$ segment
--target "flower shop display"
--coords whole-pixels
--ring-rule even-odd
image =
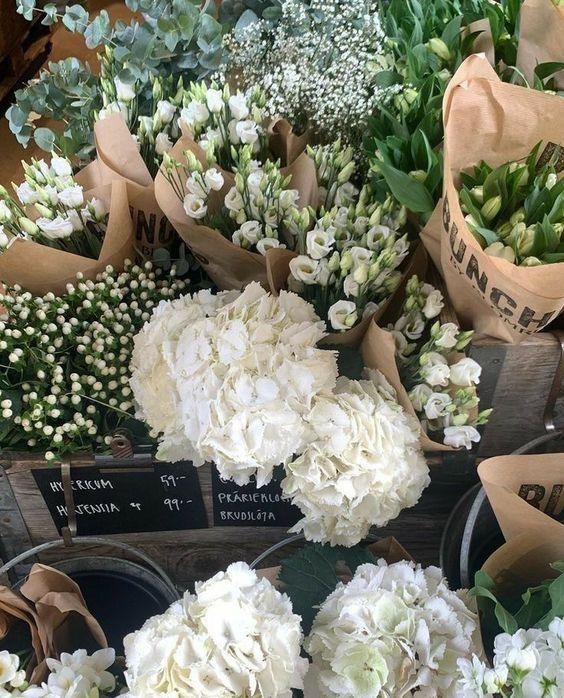
[[[149,619],[142,628],[125,638],[126,678],[130,698],[142,698],[154,692],[165,692],[171,695],[215,695],[256,698],[263,696],[290,698],[293,689],[301,689],[309,661],[299,655],[303,638],[299,617],[293,612],[290,600],[266,579],[258,579],[256,573],[244,563],[235,563],[205,582],[196,584],[194,594],[187,593],[164,614]]]
[[[79,274],[62,294],[36,295],[18,286],[11,287],[0,298],[0,408],[0,439],[3,448],[38,451],[50,460],[67,453],[94,449],[104,444],[113,428],[132,418],[134,412],[128,367],[133,346],[133,337],[150,317],[152,309],[162,301],[174,298],[185,288],[185,281],[174,279],[174,271],[165,279],[148,261],[143,268],[126,261],[124,271],[114,270],[110,265],[92,280]]]
[[[266,110],[269,115],[286,117],[301,133],[309,129],[321,141],[331,141],[338,137],[359,146],[369,115],[378,107],[388,107],[401,90],[400,86],[386,80],[395,68],[389,39],[383,31],[378,3],[353,0],[343,6],[340,2],[314,0],[308,3],[297,0],[282,0],[276,22],[258,18],[253,12],[246,12],[233,30],[223,38],[226,57],[225,75],[232,72],[240,78],[245,86],[260,85],[267,95]]]
[[[396,349],[396,358],[402,385],[408,392],[408,396],[421,423],[424,432],[447,446],[472,448],[472,443],[480,442],[480,434],[476,427],[486,423],[492,410],[478,411],[479,400],[476,386],[480,383],[481,366],[473,359],[463,354],[472,339],[473,332],[463,332],[452,322],[442,323],[437,319],[444,306],[443,297],[439,290],[413,276],[407,282],[404,301],[398,319],[388,327],[394,338]]]
[[[473,56],[465,62],[451,81],[445,97],[445,182],[442,227],[432,232],[441,243],[440,261],[448,292],[461,322],[482,334],[515,343],[547,326],[564,308],[564,288],[561,281],[561,268],[558,263],[535,266],[517,266],[505,258],[488,255],[482,248],[486,244],[505,249],[486,224],[500,216],[500,224],[515,214],[511,227],[517,225],[515,245],[520,248],[519,260],[557,250],[556,237],[558,226],[560,202],[554,207],[554,212],[548,209],[550,190],[540,178],[541,191],[532,193],[525,209],[525,219],[521,222],[522,212],[518,211],[521,193],[527,191],[524,177],[521,181],[523,189],[517,186],[517,179],[523,176],[523,167],[512,167],[518,174],[496,169],[506,163],[526,158],[537,143],[542,142],[534,174],[540,175],[543,166],[555,155],[555,169],[560,170],[557,153],[562,136],[562,119],[564,115],[564,103],[560,97],[500,82],[483,57]],[[459,203],[459,191],[464,184],[463,174],[486,158],[493,170],[477,217],[471,218],[469,224]],[[533,253],[526,247],[530,232],[526,225],[540,223]],[[475,200],[463,194],[465,208],[474,207]],[[470,141],[464,136],[471,127],[477,137]],[[472,115],[478,111],[482,117],[476,125]],[[484,242],[480,243],[475,236],[475,225]],[[539,208],[538,216],[531,207],[533,200]],[[549,188],[554,180],[547,171]],[[543,214],[541,203],[544,199],[547,208]],[[510,234],[505,226],[500,235]],[[518,225],[526,221],[525,231]],[[511,191],[515,206],[508,198]],[[499,119],[500,107],[505,117]]]
[[[102,186],[98,175],[88,168],[73,177],[71,162],[67,159],[53,154],[50,162],[32,159],[31,164],[22,161],[25,173],[25,181],[18,185],[12,184],[16,196],[11,196],[5,187],[0,187],[0,283],[22,285],[34,293],[61,292],[78,272],[90,279],[110,264],[120,269],[133,252],[133,233],[126,190],[118,184]]]

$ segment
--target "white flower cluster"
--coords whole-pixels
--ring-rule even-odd
[[[407,387],[412,405],[420,417],[425,432],[439,435],[445,445],[472,449],[472,442],[480,442],[480,433],[475,427],[486,422],[492,410],[477,411],[479,400],[476,387],[480,380],[481,367],[473,358],[457,355],[470,343],[473,332],[461,332],[456,324],[436,322],[429,328],[430,322],[439,315],[444,305],[442,293],[429,284],[419,282],[418,277],[414,276],[407,283],[405,300],[400,317],[394,324],[389,326],[395,341],[397,358],[403,383]]]
[[[75,285],[69,284],[65,294],[36,297],[16,286],[0,298],[0,363],[6,368],[0,376],[0,441],[14,448],[43,450],[50,461],[57,454],[88,448],[104,442],[109,429],[117,427],[121,419],[132,416],[133,410],[128,368],[134,336],[149,318],[151,310],[163,299],[169,300],[177,296],[186,284],[179,280],[161,280],[149,262],[142,268],[127,261],[124,272],[116,272],[110,266],[93,281],[78,277]]]
[[[372,525],[384,526],[404,508],[415,505],[423,490],[430,483],[428,467],[419,446],[418,426],[389,395],[386,389],[379,388],[377,382],[383,378],[371,371],[370,380],[354,381],[340,377],[333,395],[316,398],[307,419],[312,431],[312,441],[300,456],[286,467],[288,475],[282,482],[282,490],[306,516],[291,530],[304,531],[307,540],[328,542],[332,545],[355,545],[364,538]]]
[[[228,83],[222,87],[213,81],[209,86],[204,83],[193,83],[183,96],[183,107],[180,113],[180,123],[191,132],[194,138],[207,154],[210,161],[215,160],[221,167],[229,169],[234,165],[233,150],[248,144],[255,155],[266,148],[266,134],[263,124],[265,120],[264,104],[265,98],[261,90],[253,89],[243,93],[238,91],[232,95]]]
[[[210,211],[210,198],[223,189],[225,181],[221,172],[215,167],[205,169],[189,150],[186,154],[188,176],[185,187],[187,193],[183,195],[182,190],[178,189],[187,217],[204,224],[215,225],[225,232],[236,245],[265,255],[268,249],[286,246],[278,240],[285,227],[286,220],[297,208],[299,192],[288,188],[292,176],[283,177],[278,163],[268,160],[263,164],[252,158],[252,151],[249,146],[244,146],[239,153],[234,185],[223,198],[221,214]],[[178,185],[173,172],[169,169],[169,180],[173,186]]]
[[[328,317],[332,330],[343,331],[355,325],[362,317],[373,313],[378,307],[397,287],[402,276],[398,269],[410,251],[407,236],[402,230],[406,222],[406,210],[398,205],[390,195],[384,202],[377,201],[366,184],[360,192],[350,180],[355,170],[352,148],[342,149],[340,140],[331,145],[309,151],[316,164],[323,205],[312,222],[312,211],[295,212],[289,228],[295,237],[295,247],[301,253],[290,262],[289,287],[313,303],[321,317]]]
[[[107,670],[115,663],[115,653],[113,649],[101,649],[89,656],[85,650],[77,650],[72,654],[62,653],[59,660],[49,658],[45,661],[50,672],[46,681],[40,685],[28,685],[25,679],[25,671],[19,669],[20,661],[18,655],[12,655],[5,651],[0,651],[0,698],[96,698],[112,694],[116,687],[115,676]]]
[[[278,592],[268,580],[261,579],[244,563],[235,563],[206,582],[197,584],[194,595],[187,593],[182,601],[176,602],[165,614],[148,619],[142,629],[126,637],[124,641],[127,667],[125,675],[129,689],[129,698],[146,698],[157,694],[177,698],[186,696],[234,698],[291,698],[293,688],[301,689],[308,662],[300,656],[302,637],[299,617],[292,612],[292,605],[287,596]]]
[[[180,332],[173,308],[159,310],[136,339],[131,368],[131,383],[141,416],[145,415],[152,429],[161,432],[159,457],[175,461],[190,454],[196,465],[208,460],[215,462],[222,477],[245,485],[254,474],[259,487],[270,481],[274,467],[287,461],[303,448],[307,439],[306,417],[317,395],[332,390],[338,374],[334,352],[317,349],[316,344],[324,335],[325,324],[320,322],[310,305],[292,293],[283,292],[276,298],[264,291],[258,283],[252,283],[232,302],[212,301],[205,311],[185,307],[183,312],[204,315],[188,323]],[[176,402],[178,418],[163,430],[160,422],[150,423],[151,415],[162,409],[160,395],[166,393]],[[202,303],[197,296],[183,300],[184,306]],[[158,387],[152,385],[155,363],[158,367]],[[155,357],[146,371],[146,355]]]
[[[312,669],[322,695],[328,698],[354,698],[380,696],[431,698],[458,698],[456,660],[480,653],[480,641],[477,615],[471,610],[471,601],[465,592],[450,591],[440,569],[433,567],[424,569],[412,562],[400,562],[389,565],[382,559],[376,564],[361,565],[348,585],[341,582],[320,608],[305,646],[312,659]]]
[[[25,181],[18,186],[13,184],[19,203],[12,198],[4,187],[0,187],[0,252],[8,246],[11,237],[35,240],[49,246],[97,259],[101,250],[108,214],[102,201],[96,198],[85,201],[82,187],[76,183],[73,177],[71,163],[65,158],[53,155],[49,165],[43,160],[32,160],[32,165],[22,162],[25,173]],[[35,213],[33,221],[22,207],[33,206]]]
[[[97,115],[97,120],[102,120],[115,113],[121,114],[128,126],[146,165],[153,176],[156,174],[164,156],[173,146],[180,134],[180,106],[184,92],[182,76],[175,85],[170,78],[155,77],[151,78],[152,86],[152,108],[149,114],[137,115],[139,85],[135,82],[125,82],[116,76],[112,78],[102,76],[100,81],[104,106]]]
[[[514,635],[500,634],[495,638],[493,668],[489,667],[476,655],[471,660],[462,658],[457,661],[461,676],[457,688],[457,697],[462,698],[492,698],[499,695],[517,698],[559,698],[564,695],[564,618],[555,618],[551,622],[547,631],[532,629],[527,630],[519,629]]]
[[[227,54],[226,72],[240,74],[245,85],[259,85],[267,95],[266,110],[270,116],[281,115],[303,129],[311,127],[322,140],[334,140],[337,135],[359,143],[368,118],[376,107],[387,104],[399,90],[399,86],[385,87],[377,85],[379,71],[393,68],[391,55],[386,52],[385,39],[378,12],[378,3],[373,0],[350,0],[344,3],[339,0],[312,0],[306,3],[301,0],[281,0],[281,18],[273,25],[265,20],[252,22],[245,27],[238,27],[223,39]]]

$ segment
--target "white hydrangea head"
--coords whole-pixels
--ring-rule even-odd
[[[455,698],[456,660],[480,652],[479,626],[473,603],[466,592],[451,592],[437,567],[424,568],[412,562],[400,562],[389,565],[382,559],[376,564],[360,565],[349,584],[340,584],[321,606],[305,646],[311,657],[321,695],[331,698],[367,698],[380,695]]]
[[[267,579],[261,579],[244,563],[235,563],[206,582],[197,584],[194,595],[187,593],[182,601],[175,603],[165,614],[149,619],[140,630],[126,637],[124,641],[127,669],[125,674],[131,698],[145,698],[150,695],[185,696],[210,696],[257,698],[270,697],[291,698],[293,688],[302,688],[308,661],[299,656],[303,639],[299,617],[293,613],[289,598],[279,592]]]
[[[430,480],[428,468],[420,447],[417,421],[405,413],[391,395],[390,387],[372,380],[354,381],[340,377],[334,394],[317,397],[307,418],[312,431],[311,441],[302,454],[287,466],[287,476],[282,483],[283,490],[303,512],[304,518],[291,530],[303,532],[308,540],[350,546],[359,543],[367,534],[372,525],[383,526],[398,515],[403,508],[413,506]]]

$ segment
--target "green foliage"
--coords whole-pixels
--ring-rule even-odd
[[[546,631],[552,619],[564,616],[564,561],[558,561],[550,566],[559,573],[556,577],[543,582],[538,586],[527,589],[524,593],[510,597],[501,597],[497,594],[494,581],[482,570],[475,574],[475,585],[470,593],[477,597],[478,603],[482,616],[482,625],[488,637],[493,637],[501,631],[513,634],[520,628],[526,629],[535,628]]]
[[[377,562],[367,547],[359,546],[348,548],[338,546],[334,547],[320,544],[307,544],[296,554],[282,562],[278,580],[285,585],[284,591],[291,599],[294,611],[302,617],[302,628],[305,634],[309,633],[319,607],[323,602],[335,589],[341,580],[339,574],[345,572],[348,577],[354,575],[357,567],[363,564]]]

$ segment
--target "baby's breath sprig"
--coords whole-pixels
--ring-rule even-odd
[[[0,440],[3,448],[14,450],[40,450],[49,461],[69,452],[90,451],[109,442],[108,432],[134,416],[132,394],[129,385],[129,364],[134,336],[149,318],[152,310],[160,301],[175,298],[187,284],[175,278],[174,269],[169,272],[171,279],[162,279],[149,261],[142,267],[127,262],[123,272],[117,272],[110,266],[93,281],[83,279],[79,273],[75,283],[67,285],[66,292],[60,296],[49,293],[39,298],[15,285],[0,297]]]

